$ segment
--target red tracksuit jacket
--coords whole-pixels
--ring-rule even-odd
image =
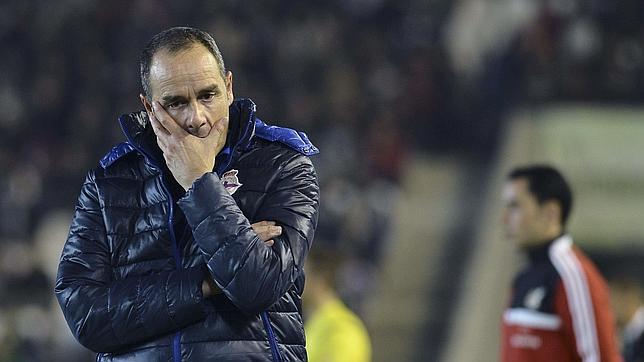
[[[573,244],[570,236],[565,235],[548,244],[528,251],[530,262],[527,268],[518,274],[514,280],[510,304],[503,314],[502,329],[501,360],[505,362],[557,361],[609,362],[622,360],[618,352],[613,314],[610,305],[608,288],[605,281],[590,260]]]

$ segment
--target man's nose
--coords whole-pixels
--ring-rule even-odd
[[[192,102],[190,109],[190,113],[188,116],[187,123],[188,131],[192,132],[197,131],[207,123],[206,117],[201,105],[197,102]]]

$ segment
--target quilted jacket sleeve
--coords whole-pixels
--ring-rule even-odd
[[[90,172],[81,190],[67,241],[62,252],[55,289],[55,293],[71,331],[79,342],[95,352],[113,352],[156,336],[166,334],[204,318],[205,312],[202,307],[201,283],[205,274],[203,269],[184,269],[128,278],[116,281],[112,279],[110,250],[106,241],[106,233],[93,173]]]
[[[193,236],[204,254],[208,268],[215,281],[229,299],[241,310],[249,314],[259,313],[278,301],[293,284],[301,272],[306,255],[312,242],[318,216],[319,188],[313,166],[308,158],[299,154],[280,165],[279,170],[266,170],[270,173],[275,173],[277,179],[269,190],[264,202],[255,216],[256,220],[272,220],[282,227],[282,236],[274,238],[275,243],[272,247],[266,246],[252,229],[249,221],[223,186],[216,173],[207,173],[195,182],[185,196],[178,203],[184,212],[193,231]]]

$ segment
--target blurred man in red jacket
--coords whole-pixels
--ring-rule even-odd
[[[617,347],[615,325],[606,282],[593,264],[573,242],[565,229],[572,204],[572,193],[568,184],[561,174],[552,167],[537,165],[514,169],[509,175],[503,194],[504,208],[503,223],[507,237],[515,242],[528,256],[529,264],[514,278],[510,302],[503,315],[501,355],[501,361],[597,361],[621,361]]]

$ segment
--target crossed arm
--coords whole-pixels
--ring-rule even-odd
[[[273,238],[282,234],[282,228],[273,221],[261,221],[250,225],[253,230],[264,244],[269,247],[274,244]],[[202,283],[202,294],[205,299],[221,292],[221,288],[217,287],[212,277],[208,273]]]
[[[315,172],[309,159],[302,155],[292,156],[279,165],[280,177],[274,184],[255,218],[261,220],[274,220],[281,225],[282,234],[269,236],[276,238],[272,248],[261,246],[261,240],[228,192],[224,189],[217,175],[213,173],[215,157],[225,144],[228,125],[227,116],[214,122],[208,135],[204,137],[196,137],[184,130],[158,102],[154,101],[148,113],[155,135],[169,169],[175,178],[188,193],[177,203],[183,210],[192,229],[194,238],[204,256],[211,279],[207,278],[202,289],[206,295],[222,290],[243,312],[256,313],[275,303],[290,287],[299,276],[317,224],[319,193]]]
[[[80,343],[97,352],[110,352],[122,350],[158,336],[164,335],[198,322],[206,317],[202,299],[221,291],[244,313],[254,314],[266,309],[284,295],[301,273],[305,257],[312,241],[318,214],[319,191],[314,169],[307,157],[294,156],[283,165],[280,174],[256,215],[255,220],[275,220],[251,224],[222,185],[217,175],[209,170],[192,182],[185,197],[179,201],[204,258],[206,267],[157,272],[113,280],[112,257],[94,175],[91,171],[82,187],[69,235],[60,261],[55,292],[69,326]],[[193,173],[188,172],[183,184],[193,177]],[[176,177],[182,171],[170,169]],[[196,141],[186,137],[187,142]]]
[[[201,301],[216,292],[212,279],[203,267],[157,272],[114,280],[111,262],[112,258],[106,238],[106,231],[93,177],[91,172],[82,187],[69,235],[63,250],[59,266],[55,292],[70,329],[80,343],[96,352],[110,352],[120,350],[160,335],[170,333],[201,320],[207,316]],[[273,245],[275,237],[281,234],[281,229],[272,222],[263,221],[252,225],[258,237],[268,247]]]

